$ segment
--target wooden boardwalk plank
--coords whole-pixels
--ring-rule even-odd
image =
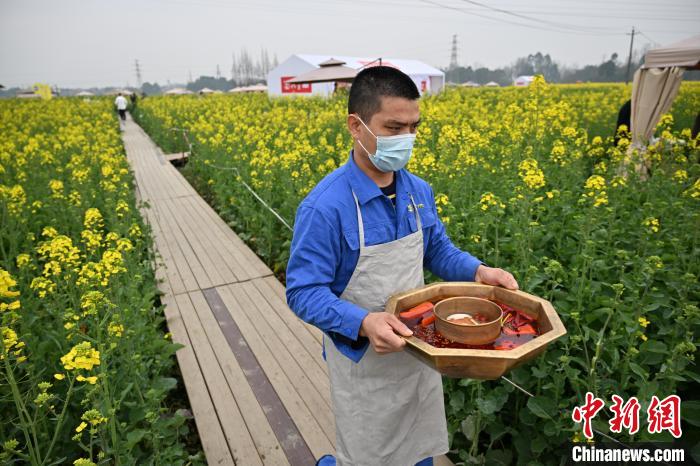
[[[207,231],[211,240],[211,244],[219,244],[218,253],[224,256],[227,267],[232,271],[236,279],[230,282],[247,280],[253,278],[252,268],[249,262],[243,257],[217,225],[213,224],[205,210],[210,207],[203,208],[194,197],[188,197],[182,199],[183,208],[188,209],[192,216],[199,222],[208,225]]]
[[[285,465],[289,464],[279,443],[265,415],[264,407],[259,404],[253,390],[246,381],[246,377],[236,357],[232,351],[222,329],[216,319],[210,305],[204,295],[200,293],[191,293],[190,296],[199,319],[221,369],[252,438],[260,457],[266,465]],[[229,415],[229,410],[227,409],[219,415]]]
[[[169,220],[172,224],[177,226],[196,258],[197,264],[201,266],[202,270],[206,276],[206,281],[202,278],[196,275],[199,285],[203,289],[231,282],[224,279],[220,273],[221,265],[214,259],[216,252],[216,245],[205,245],[205,240],[203,230],[207,225],[200,225],[196,228],[192,226],[187,215],[180,206],[182,199],[163,199],[159,203],[162,208],[165,215],[170,214]],[[232,281],[236,277],[231,277]]]
[[[312,361],[315,366],[309,369],[312,379],[327,380],[328,374],[327,363],[323,360],[321,348],[316,339],[306,330],[310,327],[299,319],[287,306],[270,288],[267,282],[263,279],[256,279],[244,284],[249,296],[252,300],[255,295],[259,300],[264,299],[266,303],[258,302],[258,308],[271,325],[279,325],[280,319],[286,327],[280,327],[280,335],[290,340],[287,345],[293,355],[307,364]],[[249,289],[254,286],[254,291]]]
[[[254,354],[216,289],[209,289],[204,291],[204,295],[229,346],[233,352],[250,386],[255,387],[255,398],[264,412],[265,418],[274,432],[275,436],[285,453],[291,465],[296,466],[305,466],[315,462],[313,455],[303,439],[296,425],[291,418],[271,383]]]
[[[164,250],[170,251],[170,256],[181,279],[184,291],[193,291],[199,289],[198,282],[195,276],[198,269],[193,270],[188,261],[183,248],[187,246],[185,242],[177,240],[176,232],[163,216],[157,205],[153,204],[151,208],[151,212],[161,234]]]
[[[239,281],[238,276],[233,272],[231,264],[236,264],[234,255],[227,254],[226,246],[227,242],[223,241],[219,241],[213,232],[211,222],[204,221],[196,210],[191,208],[191,202],[192,196],[188,196],[169,201],[172,210],[176,209],[180,218],[182,218],[188,226],[190,232],[189,237],[194,239],[200,244],[204,252],[220,277],[217,281],[213,278],[215,285],[220,285]]]
[[[162,290],[164,293],[177,294],[182,293],[186,291],[186,285],[176,265],[173,252],[168,246],[165,240],[164,234],[161,230],[155,212],[147,212],[147,219],[153,231],[155,245],[164,267],[159,267],[160,271],[160,275],[164,277],[166,283],[163,284]]]
[[[186,286],[189,292],[197,289],[205,289],[213,286],[213,282],[207,273],[203,265],[200,261],[187,236],[169,210],[162,202],[158,201],[154,205],[154,209],[158,214],[159,222],[164,233],[169,247],[174,248],[178,247],[180,252],[179,256],[185,260],[184,264],[178,263],[178,269],[182,272],[181,266],[183,269],[189,268],[196,283],[190,283]],[[176,257],[179,257],[176,251]]]
[[[249,265],[251,273],[250,278],[272,275],[272,272],[258,256],[249,248],[222,218],[218,216],[214,210],[210,207],[202,197],[195,197],[194,200],[220,230],[233,247],[237,250],[240,255]]]
[[[289,313],[291,310],[287,305],[285,287],[274,277],[267,277],[263,280],[272,292],[269,299],[273,299],[273,296],[276,296]],[[317,342],[322,346],[323,340],[323,333],[317,328],[311,325],[303,323],[300,319],[296,319],[303,324],[306,329]]]
[[[316,458],[334,451],[333,444],[335,440],[334,427],[331,435],[320,424],[293,385],[291,381],[244,312],[240,308],[248,303],[240,303],[232,290],[233,285],[227,285],[216,289],[255,355],[281,400]]]
[[[261,459],[244,421],[238,405],[227,383],[206,334],[198,317],[198,312],[194,306],[205,307],[201,312],[210,312],[207,305],[202,296],[200,290],[189,294],[181,294],[175,297],[184,324],[187,329],[191,344],[196,356],[212,400],[217,410],[218,418],[226,438],[234,460],[236,464],[249,465],[262,465]]]
[[[234,461],[227,442],[219,423],[217,415],[191,344],[177,304],[172,296],[163,297],[164,312],[173,341],[185,346],[177,350],[176,354],[185,385],[199,435],[208,463],[214,465],[235,465]]]
[[[303,351],[297,340],[293,337],[284,323],[277,315],[271,318],[274,313],[265,299],[249,281],[244,283],[231,285],[234,294],[256,329],[289,377],[310,408],[321,410],[315,413],[317,418],[326,425],[331,426],[333,422],[330,416],[325,416],[331,405],[330,394],[328,380],[324,378],[312,364],[303,364],[311,362],[308,358],[297,359],[297,355],[293,350]],[[321,381],[311,377],[316,374],[320,376]]]

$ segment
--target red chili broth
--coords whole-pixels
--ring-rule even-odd
[[[506,350],[513,349],[531,340],[540,334],[536,320],[527,317],[532,320],[528,323],[536,330],[536,335],[522,334],[524,335],[507,335],[502,328],[500,336],[493,343],[486,345],[469,345],[455,342],[446,338],[436,330],[434,322],[426,327],[419,324],[413,326],[409,326],[413,332],[414,336],[437,348],[465,349]],[[504,313],[504,317],[510,314],[527,316],[528,315],[507,305],[496,301],[491,301],[500,306]],[[437,297],[440,299],[435,299],[429,300],[435,304],[445,297]]]

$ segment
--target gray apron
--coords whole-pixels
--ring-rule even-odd
[[[339,466],[411,466],[426,458],[445,454],[449,449],[441,375],[405,351],[380,355],[370,346],[358,364],[339,352],[331,340],[324,336],[324,343],[331,384],[331,395],[336,424],[336,459]],[[371,246],[365,246],[363,222],[358,200],[353,191],[357,210],[360,252],[357,265],[346,288],[340,297],[372,312],[383,312],[388,296],[424,285],[423,266],[423,236],[421,219],[412,196],[411,200],[416,217],[417,231],[397,240]]]

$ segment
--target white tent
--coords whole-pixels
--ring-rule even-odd
[[[256,84],[254,85],[237,87],[233,88],[228,91],[230,93],[239,93],[260,92],[264,92],[267,90],[267,86],[260,84]]]
[[[129,90],[125,89],[115,89],[105,94],[108,95],[115,96],[121,93],[123,95],[129,96],[133,94],[133,92]]]
[[[500,86],[497,82],[493,81],[490,81],[483,86],[488,87],[500,87]]]
[[[199,94],[202,95],[209,94],[213,94],[214,92],[215,91],[209,88],[206,87],[200,90],[199,89]]]
[[[27,99],[34,98],[38,99],[42,97],[33,90],[34,89],[30,89],[28,90],[20,90],[16,92],[16,97],[18,98]]]
[[[631,105],[631,130],[633,147],[644,146],[651,136],[661,116],[668,111],[678,92],[682,78],[683,68],[700,69],[700,34],[670,45],[650,50],[646,54],[644,64],[634,75]]]
[[[332,55],[319,55],[295,54],[288,58],[267,74],[268,95],[298,95],[302,96],[321,95],[329,95],[333,93],[335,86],[333,82],[298,84],[291,84],[287,82],[295,77],[319,68],[321,63],[328,61],[332,58],[344,62],[346,66],[358,70],[364,67],[380,65],[377,57],[355,57]],[[436,93],[441,91],[445,84],[445,74],[440,70],[417,60],[389,58],[382,58],[381,63],[385,66],[392,66],[402,71],[411,77],[421,93]]]
[[[76,93],[75,96],[82,97],[87,97],[94,96],[95,94],[89,91],[83,91]]]
[[[520,87],[524,87],[529,86],[534,79],[534,76],[528,75],[522,75],[517,77],[514,81],[514,85]]]
[[[184,88],[173,88],[163,93],[166,95],[184,95],[193,94],[193,92]]]

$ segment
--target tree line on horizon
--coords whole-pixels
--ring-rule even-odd
[[[547,82],[558,83],[597,82],[619,82],[632,81],[634,73],[638,68],[642,66],[647,48],[638,53],[633,54],[628,71],[627,61],[626,57],[621,57],[616,53],[611,54],[609,58],[598,64],[591,64],[578,68],[561,65],[548,54],[544,54],[540,52],[516,59],[511,65],[495,69],[484,67],[460,66],[450,67],[442,69],[446,75],[446,82],[458,84],[470,82],[482,85],[493,81],[503,86],[512,84],[515,79],[520,76],[543,75]],[[685,71],[683,80],[700,80],[700,71]]]
[[[443,68],[447,83],[461,84],[471,82],[482,85],[493,81],[502,86],[511,85],[518,76],[542,74],[547,82],[558,83],[597,82],[619,82],[632,81],[634,72],[643,64],[647,48],[633,54],[629,69],[629,76],[627,70],[627,60],[616,53],[611,54],[609,58],[598,64],[591,64],[580,67],[565,66],[554,60],[550,55],[539,52],[518,58],[510,65],[494,69],[476,66],[457,66]],[[222,76],[218,64],[216,75],[202,75],[183,84],[161,84],[157,82],[144,82],[139,90],[146,95],[158,95],[173,87],[184,87],[194,92],[207,88],[224,92],[236,87],[265,83],[267,74],[279,64],[275,53],[272,57],[264,47],[257,57],[243,48],[237,54],[233,53],[229,77]],[[20,88],[0,88],[0,97],[14,97]],[[700,71],[685,71],[683,80],[700,81]],[[115,87],[93,87],[85,90],[100,94],[110,91]],[[60,95],[73,95],[81,89],[62,88],[57,90]],[[139,88],[130,87],[135,90]]]

